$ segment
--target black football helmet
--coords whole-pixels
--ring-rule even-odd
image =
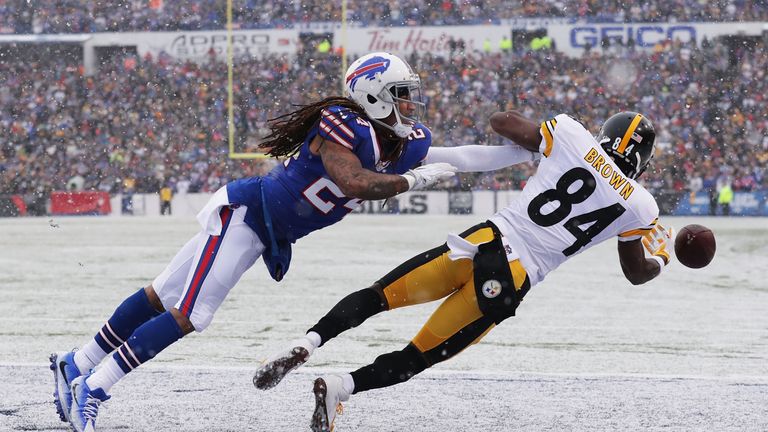
[[[655,140],[656,134],[652,123],[648,118],[636,112],[625,111],[614,115],[605,121],[596,139],[602,147],[626,176],[636,180],[644,172],[653,156],[655,151]]]

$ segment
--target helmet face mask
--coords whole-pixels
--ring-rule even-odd
[[[653,157],[653,153],[647,162],[644,167],[643,167],[639,170],[634,178],[635,179],[639,178],[642,174],[648,170],[648,169],[653,167],[653,162],[652,164]]]
[[[636,112],[621,112],[610,117],[602,126],[600,132],[596,138],[601,146],[625,175],[632,179],[636,179],[647,169],[655,151],[655,130],[649,119]]]
[[[362,106],[370,120],[392,131],[400,138],[406,138],[413,130],[413,125],[421,120],[426,110],[421,98],[421,83],[419,77],[404,60],[391,54],[379,52],[366,55],[352,63],[346,73],[345,86],[345,95]]]
[[[421,122],[425,115],[426,111],[426,107],[422,100],[420,83],[408,82],[398,82],[390,86],[388,90],[395,105],[394,107],[398,116],[413,123],[417,123]],[[400,103],[408,107],[407,115],[400,111]]]
[[[396,82],[386,88],[378,95],[378,99],[388,104],[392,104],[393,108],[391,114],[384,119],[372,119],[375,123],[379,124],[392,131],[400,138],[406,138],[412,131],[413,125],[420,122],[426,111],[425,105],[421,100],[421,93],[420,84],[411,82]]]

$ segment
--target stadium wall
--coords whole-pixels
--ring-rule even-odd
[[[718,36],[734,34],[753,35],[760,35],[768,29],[768,24],[760,22],[744,22],[740,23],[649,23],[613,24],[551,24],[544,29],[554,42],[555,49],[573,57],[581,56],[587,46],[600,47],[602,39],[619,40],[625,46],[631,38],[637,49],[651,49],[658,43],[668,39],[673,40],[678,39],[684,42],[695,41],[699,46],[705,36],[710,40]],[[487,39],[491,42],[490,47],[491,52],[499,52],[499,42],[504,37],[510,37],[513,30],[533,30],[535,27],[521,23],[520,26],[446,26],[403,28],[361,28],[349,30],[346,44],[348,52],[352,54],[360,54],[372,51],[387,51],[405,54],[413,52],[428,52],[439,55],[447,55],[451,51],[448,42],[451,38],[464,40],[468,51],[483,51],[483,42]],[[340,33],[334,33],[334,46],[341,46],[345,41]]]
[[[517,190],[507,191],[440,191],[408,192],[386,201],[365,201],[354,213],[363,214],[427,214],[434,215],[457,214],[473,214],[479,217],[486,217],[505,207],[520,195],[521,191]],[[722,207],[716,205],[712,208],[709,196],[703,192],[692,196],[685,192],[671,194],[674,203],[669,206],[662,206],[662,214],[681,216],[707,215],[722,214]],[[158,194],[134,194],[129,198],[123,195],[117,195],[111,198],[111,216],[141,215],[160,215],[160,202]],[[730,216],[768,216],[768,190],[755,192],[736,192],[730,207]],[[206,193],[187,193],[174,196],[172,202],[172,212],[173,216],[194,217],[213,194]]]
[[[474,192],[464,191],[457,192],[437,191],[428,191],[424,192],[408,192],[385,201],[366,201],[353,213],[371,214],[469,214],[488,215],[507,205],[520,194],[520,191],[478,191]],[[142,215],[160,215],[160,202],[158,194],[134,194],[130,196],[119,194],[111,198],[111,216]],[[193,217],[201,210],[213,194],[207,193],[189,193],[175,195],[172,200],[172,214],[176,216]]]
[[[731,215],[744,216],[768,216],[768,191],[758,191],[756,192],[743,192],[735,193],[729,209]],[[715,199],[707,194],[702,192],[680,199],[677,206],[672,213],[675,215],[712,215],[714,210],[716,215],[722,212],[722,208],[714,204]]]
[[[612,23],[600,24],[551,22],[546,24],[537,19],[520,20],[498,25],[399,27],[355,27],[344,32],[338,27],[318,29],[233,30],[232,48],[235,56],[262,57],[267,54],[296,54],[301,48],[301,34],[313,33],[332,35],[333,47],[346,47],[347,54],[354,55],[381,50],[401,54],[420,52],[444,55],[450,54],[450,38],[464,41],[466,51],[482,51],[484,42],[489,39],[491,52],[499,51],[499,41],[505,37],[511,37],[513,31],[544,29],[554,42],[554,48],[574,57],[582,55],[586,46],[599,47],[602,40],[622,41],[625,46],[631,38],[637,49],[652,49],[655,44],[669,38],[686,42],[694,39],[699,45],[705,37],[711,40],[722,35],[760,36],[768,33],[768,23],[760,22],[636,23]],[[84,50],[84,64],[87,74],[94,74],[97,70],[96,49],[106,47],[134,47],[138,54],[157,56],[162,52],[176,59],[204,61],[213,55],[224,59],[227,49],[227,31],[184,31],[178,32],[150,32],[102,33],[75,35],[0,35],[0,43],[40,43],[69,42],[82,43]]]
[[[7,195],[0,196],[0,217],[34,216],[55,215],[59,216],[90,215],[129,216],[160,215],[160,200],[158,194],[120,194],[110,197],[104,192],[55,192],[47,199],[40,200],[33,196]],[[503,208],[520,195],[520,190],[503,190],[499,191],[439,191],[409,192],[385,201],[366,201],[354,212],[364,214],[474,214],[480,217],[490,215]],[[661,214],[680,216],[715,215],[723,214],[723,206],[717,204],[717,199],[702,192],[692,195],[686,192],[668,192],[657,194]],[[736,192],[729,208],[729,216],[768,216],[768,189],[752,192]],[[172,202],[172,212],[174,216],[194,217],[213,195],[209,193],[187,193],[174,195]]]

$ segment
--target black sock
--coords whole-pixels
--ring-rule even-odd
[[[373,389],[391,386],[404,382],[426,369],[428,365],[421,353],[414,345],[409,344],[405,349],[378,356],[374,363],[359,369],[351,373],[355,384],[354,390],[353,394]]]
[[[321,337],[322,341],[321,345],[345,331],[351,328],[358,326],[368,318],[387,309],[386,301],[377,289],[371,288],[367,288],[348,295],[340,301],[322,318],[309,331],[317,332]]]

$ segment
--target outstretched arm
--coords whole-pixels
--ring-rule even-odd
[[[406,179],[400,175],[380,174],[363,168],[359,158],[350,150],[340,145],[330,142],[323,142],[322,138],[318,136],[313,140],[318,142],[318,150],[328,175],[347,197],[367,200],[386,199],[408,190],[409,185]]]
[[[431,164],[416,168],[402,175],[378,173],[364,168],[359,159],[352,151],[340,145],[330,142],[324,142],[318,135],[311,144],[312,148],[317,150],[321,157],[325,168],[330,178],[341,190],[344,195],[351,198],[370,200],[386,199],[408,190],[424,188],[429,186],[442,179],[452,177],[457,169],[447,164]]]
[[[540,158],[539,147],[542,138],[539,131],[539,125],[515,110],[504,112],[496,112],[490,118],[490,125],[497,134],[512,141],[518,145],[488,146],[471,145],[452,147],[431,147],[425,160],[430,163],[441,162],[449,163],[457,168],[461,172],[474,172],[493,171],[524,162],[528,162]]]
[[[658,276],[663,268],[671,261],[667,246],[673,237],[673,228],[668,229],[657,223],[649,233],[641,238],[633,241],[619,242],[618,249],[622,270],[629,281],[634,285],[642,284],[651,280]],[[650,254],[650,258],[645,258],[645,250]]]
[[[525,149],[534,152],[539,152],[539,148],[542,138],[539,131],[541,125],[523,116],[518,110],[510,110],[505,112],[497,112],[490,116],[490,124],[494,132],[516,143]]]
[[[430,147],[425,160],[428,163],[448,163],[456,167],[459,172],[481,172],[497,170],[521,163],[533,161],[540,158],[540,154],[513,144],[500,146],[466,145],[454,147]]]
[[[621,267],[626,278],[634,285],[638,285],[643,284],[655,278],[660,274],[662,266],[656,260],[646,258],[641,240],[618,242],[618,250]]]

